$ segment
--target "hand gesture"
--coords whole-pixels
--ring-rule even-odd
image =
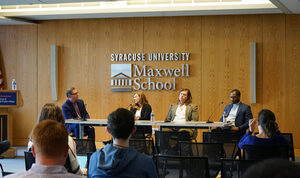
[[[252,132],[255,130],[256,119],[254,118],[252,119],[250,119],[249,122],[249,131]]]

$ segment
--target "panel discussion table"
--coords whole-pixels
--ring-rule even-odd
[[[140,126],[158,126],[160,131],[162,127],[170,127],[189,128],[202,129],[206,129],[210,130],[212,126],[213,127],[223,127],[225,123],[221,122],[207,123],[204,121],[199,121],[197,122],[193,121],[182,123],[171,122],[157,121],[153,122],[149,121],[141,121],[137,120],[136,122],[135,120],[135,125]],[[79,124],[79,137],[82,138],[83,138],[84,134],[84,126],[107,126],[107,119],[87,119],[87,121],[83,121],[79,119],[66,119],[65,122],[70,124],[73,123]]]

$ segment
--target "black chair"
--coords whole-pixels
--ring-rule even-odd
[[[137,126],[137,130],[136,131],[132,136],[131,138],[134,139],[146,139],[151,137],[147,136],[152,134],[152,126]]]
[[[290,149],[288,145],[243,145],[243,158],[246,159],[250,160],[251,159],[257,160],[261,159],[278,158],[289,159],[290,155]]]
[[[280,133],[290,142],[292,149],[291,147],[290,153],[290,157],[292,161],[295,161],[294,147],[293,142],[293,137],[292,133]]]
[[[1,163],[0,162],[0,166],[2,177],[3,177],[10,174],[13,174],[13,172],[9,172],[5,171],[4,170]]]
[[[238,149],[239,135],[237,132],[203,132],[203,142],[206,143],[223,143],[223,146],[226,158],[234,158],[238,155],[239,156],[241,156],[241,152],[239,148]]]
[[[216,177],[218,173],[221,169],[221,158],[224,158],[225,156],[224,152],[223,145],[222,143],[201,143],[183,142],[179,142],[180,148],[180,155],[183,156],[191,156],[206,157],[208,158],[209,172],[211,177]]]
[[[95,140],[93,139],[74,139],[74,140],[76,144],[76,154],[80,156],[86,156],[88,152],[95,152],[96,150]]]
[[[186,178],[209,178],[208,161],[209,160],[205,157],[191,157],[173,156],[169,156],[161,155],[156,157],[156,164],[158,175],[159,178],[174,178],[176,177],[181,178],[185,177]],[[178,162],[178,164],[173,164],[173,162]]]
[[[293,142],[293,137],[292,133],[281,133],[283,137],[284,136],[290,143],[292,148],[291,147],[290,154],[290,159],[293,161],[295,161],[294,147]],[[255,132],[255,135],[259,133],[257,132]]]
[[[252,165],[256,163],[261,160],[243,160],[229,159],[225,159],[221,158],[222,162],[221,177],[224,178],[242,178],[242,176],[248,168]]]
[[[152,159],[156,153],[154,145],[153,139],[130,139],[129,142],[129,146],[133,147],[134,148],[139,152],[146,155],[150,156]]]
[[[35,157],[34,157],[32,152],[28,151],[24,151],[25,163],[25,169],[28,170],[31,168],[33,163],[35,163]]]
[[[179,141],[190,141],[190,137],[189,132],[185,131],[179,132],[155,131],[155,143],[159,155],[180,155],[179,145]]]

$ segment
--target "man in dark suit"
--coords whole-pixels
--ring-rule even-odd
[[[82,119],[90,118],[90,117],[87,111],[84,103],[83,100],[79,99],[78,100],[79,95],[77,89],[74,87],[72,87],[67,90],[66,91],[66,95],[68,98],[66,102],[62,105],[62,109],[63,113],[65,119],[78,119],[78,118]],[[79,138],[79,124],[66,124],[66,126],[69,132],[73,132],[76,138]],[[93,127],[91,126],[84,126],[84,134],[89,136],[87,137],[93,139],[95,138],[95,132]]]
[[[242,103],[240,100],[240,98],[241,94],[239,90],[235,89],[230,92],[230,99],[232,103],[233,104],[230,104],[225,107],[223,115],[220,120],[222,123],[223,121],[223,117],[226,119],[226,123],[231,123],[232,126],[229,128],[233,131],[235,131],[239,132],[240,136],[244,135],[249,126],[248,127],[249,120],[253,118],[253,117],[250,106]]]

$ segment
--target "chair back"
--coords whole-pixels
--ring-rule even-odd
[[[179,145],[179,141],[190,141],[190,137],[188,132],[186,131],[177,132],[161,131],[155,131],[155,141],[158,152],[158,154],[163,155],[180,155]]]
[[[281,133],[282,136],[285,137],[286,140],[290,142],[288,143],[290,143],[292,148],[290,150],[290,159],[293,161],[295,161],[294,147],[293,142],[293,137],[292,133]],[[255,135],[259,134],[257,133],[259,132],[255,132]]]
[[[13,174],[13,172],[10,172],[4,171],[2,164],[0,162],[0,166],[2,177],[3,177],[10,174]]]
[[[290,142],[292,149],[291,147],[290,153],[290,157],[292,161],[295,161],[294,147],[293,142],[293,137],[292,133],[280,133]]]
[[[223,143],[223,146],[226,158],[235,158],[235,156],[240,154],[240,152],[238,148],[239,136],[240,135],[236,132],[203,132],[203,142],[206,143]]]
[[[74,139],[74,140],[76,144],[76,154],[80,156],[86,156],[88,152],[95,152],[96,150],[95,140],[93,139]]]
[[[223,147],[223,143],[203,143],[183,142],[179,142],[180,148],[180,155],[183,156],[191,156],[206,157],[208,158],[208,162],[210,175],[212,177],[216,177],[218,173],[221,169],[221,158],[224,158],[225,156]]]
[[[34,157],[32,152],[28,151],[24,151],[25,163],[25,169],[28,170],[31,168],[33,163],[35,163],[35,157]]]
[[[192,178],[209,178],[208,161],[206,157],[196,157],[170,156],[160,155],[156,157],[156,163],[158,175],[159,178],[177,178],[175,177],[181,178],[185,177]],[[178,162],[175,165],[174,162]]]
[[[136,139],[141,139],[150,138],[146,135],[151,135],[152,133],[152,126],[137,126],[137,130],[136,131],[132,136],[131,138]]]
[[[261,159],[278,158],[289,159],[290,153],[290,149],[288,145],[243,145],[243,155],[244,159],[252,159],[256,160]]]
[[[221,177],[224,178],[242,178],[243,175],[248,168],[252,165],[259,161],[260,160],[244,160],[238,159],[240,160],[232,159],[221,159],[222,161]]]
[[[156,153],[153,140],[151,139],[130,139],[129,142],[129,146],[133,147],[134,148],[139,152],[143,154],[147,155],[153,158]]]

